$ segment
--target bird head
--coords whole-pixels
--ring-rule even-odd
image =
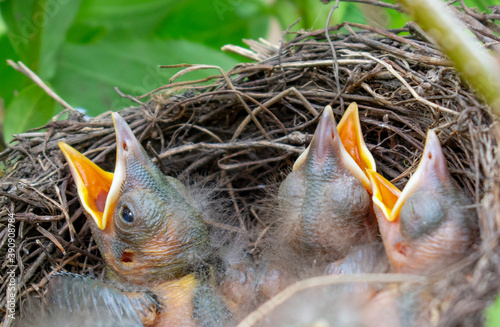
[[[358,112],[356,104],[351,104],[337,128],[331,106],[326,106],[319,119],[318,125],[310,145],[299,157],[296,161],[291,172],[280,186],[279,197],[286,219],[284,223],[284,232],[291,241],[292,246],[297,245],[304,249],[318,248],[334,254],[335,248],[343,250],[352,246],[352,242],[362,241],[367,216],[371,213],[369,195],[367,189],[371,191],[369,179],[365,172],[366,168],[375,169],[375,163],[363,140],[359,122]]]
[[[438,138],[434,130],[429,130],[421,160],[415,172],[407,183],[402,192],[383,177],[372,170],[368,170],[373,189],[373,201],[381,233],[388,256],[394,268],[399,271],[429,271],[433,265],[440,261],[444,263],[447,257],[451,260],[464,253],[470,244],[475,215],[467,206],[471,203],[463,192],[454,183],[448,171],[447,164]]]
[[[67,161],[77,188],[80,201],[89,217],[89,221],[94,237],[106,264],[108,277],[125,282],[139,284],[147,284],[158,279],[167,280],[185,275],[204,260],[208,252],[209,242],[208,231],[187,190],[177,179],[163,175],[159,168],[154,165],[123,118],[116,113],[112,113],[115,128],[117,153],[114,173],[105,172],[86,157],[70,146],[64,143],[58,143]]]
[[[336,165],[342,165],[356,178],[363,184],[367,191],[371,192],[371,186],[366,169],[376,170],[376,165],[372,155],[366,146],[362,133],[359,118],[358,106],[354,102],[348,107],[337,127],[331,106],[326,106],[321,116],[317,128],[310,145],[299,157],[294,164],[293,169],[295,171],[305,164],[315,166],[322,163],[329,164],[334,161]]]

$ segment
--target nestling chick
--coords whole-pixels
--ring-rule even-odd
[[[441,269],[463,257],[471,247],[477,227],[477,218],[474,210],[469,207],[471,203],[464,193],[456,185],[449,174],[446,161],[439,141],[434,131],[429,130],[422,158],[415,172],[401,192],[382,176],[373,171],[369,171],[373,189],[373,201],[383,242],[392,267],[395,272],[425,273]]]
[[[177,179],[166,176],[153,164],[125,121],[117,113],[113,113],[116,135],[117,153],[115,173],[105,172],[80,153],[64,143],[59,144],[68,162],[77,187],[80,200],[88,215],[93,235],[106,264],[106,276],[108,280],[124,285],[150,289],[157,297],[159,302],[164,304],[164,309],[160,311],[154,321],[153,326],[180,325],[220,325],[230,316],[222,300],[216,293],[213,282],[212,253],[208,229],[186,188]]]
[[[283,182],[279,190],[279,197],[281,216],[277,229],[284,240],[282,245],[293,249],[296,255],[304,257],[310,262],[329,262],[342,257],[354,246],[371,242],[375,239],[376,231],[370,197],[367,189],[370,189],[369,178],[364,174],[365,166],[375,170],[375,163],[364,143],[360,128],[356,105],[352,104],[339,124],[338,132],[331,107],[327,106],[321,115],[317,128],[310,145],[294,164],[293,170]]]

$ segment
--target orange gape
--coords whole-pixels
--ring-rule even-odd
[[[111,186],[113,179],[113,174],[103,170],[83,155],[67,144],[60,142],[59,146],[66,158],[78,189],[79,196],[87,212],[93,217],[95,221],[101,229],[105,229],[105,220],[103,216],[106,202]]]
[[[345,148],[358,165],[364,171],[366,167],[365,163],[361,160],[361,156],[358,150],[358,143],[356,138],[354,121],[350,120],[345,124],[344,130],[339,129],[339,135]]]
[[[364,141],[363,135],[361,129],[357,104],[353,102],[348,108],[344,114],[338,125],[338,132],[341,140],[346,150],[353,159],[357,165],[366,176],[368,176],[366,169],[376,170],[376,164]],[[371,193],[372,188],[368,185],[367,190]]]
[[[384,215],[388,221],[392,221],[398,218],[397,217],[393,218],[391,215],[393,209],[401,194],[401,191],[395,187],[395,186],[382,176],[376,172],[368,168],[367,172],[371,180],[373,187],[373,195],[372,199],[377,206],[383,211]]]

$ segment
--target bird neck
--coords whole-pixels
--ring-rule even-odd
[[[193,301],[197,287],[198,287],[200,282],[194,273],[193,273],[181,278],[163,283],[157,285],[151,289],[157,296],[159,302],[163,305],[163,309],[158,313],[153,326],[195,326],[195,321],[193,318]]]

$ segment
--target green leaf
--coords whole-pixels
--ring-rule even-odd
[[[33,18],[39,0],[32,0],[18,1],[8,0],[6,1],[0,2],[0,10],[8,29],[8,36],[14,48],[20,57],[20,59],[34,71],[38,70],[38,62],[40,47],[40,32],[39,27],[36,27],[33,22]]]
[[[487,327],[491,327],[500,326],[500,297],[499,295],[494,302],[490,307],[485,310],[486,322],[485,326]]]
[[[2,35],[6,33],[7,29],[7,28],[3,19],[0,14],[0,35]]]
[[[11,66],[7,65],[6,60],[11,59],[15,61],[19,60],[19,59],[8,38],[6,34],[0,36],[0,49],[3,49],[0,52],[0,98],[2,98],[4,102],[5,106],[7,106],[13,98],[16,92],[24,88],[29,83],[29,79],[22,74],[14,70]]]
[[[292,2],[297,6],[298,14],[302,19],[301,22],[304,29],[311,30],[325,28],[328,16],[331,6],[327,5],[325,6],[321,1],[309,0],[293,0]],[[332,22],[330,22],[334,24],[338,22],[342,19],[342,14],[343,10],[339,6],[336,10],[333,15]],[[343,3],[340,5],[344,5]],[[296,16],[294,20],[297,18]]]
[[[41,36],[40,63],[38,74],[41,77],[47,80],[52,78],[55,74],[58,59],[57,57],[61,46],[66,37],[66,33],[74,21],[79,8],[81,0],[49,0],[44,1],[43,12],[47,20],[43,27]]]
[[[54,100],[48,96],[45,92],[36,85],[33,84],[22,90],[13,100],[7,108],[4,120],[3,133],[4,139],[6,143],[12,139],[12,135],[23,132],[29,129],[42,126],[44,124],[53,116],[55,104]]]
[[[269,12],[261,0],[257,1],[227,0],[201,1],[197,0],[190,0],[186,1],[178,2],[170,6],[168,14],[162,22],[157,31],[157,35],[164,39],[185,39],[210,46],[217,49],[226,44],[233,44],[242,45],[242,38],[252,38],[265,37],[269,23]]]
[[[366,14],[376,12],[379,8],[368,5],[362,5],[351,3],[341,2],[338,9],[338,16],[333,15],[336,19],[335,23],[339,23],[344,21],[348,22],[352,22],[356,23],[365,24],[367,23]]]
[[[117,110],[132,104],[129,100],[119,97],[113,89],[116,85],[124,93],[135,95],[140,95],[167,83],[175,71],[158,68],[158,65],[185,63],[218,65],[225,69],[233,67],[237,62],[226,54],[203,45],[187,41],[175,40],[141,39],[137,38],[124,41],[113,40],[106,38],[96,43],[83,45],[77,44],[67,44],[62,48],[59,71],[52,84],[56,92],[69,103],[73,106],[86,109],[89,115],[94,116],[108,110]],[[215,70],[189,73],[185,79],[195,79],[220,73]]]
[[[108,32],[120,39],[127,37],[139,36],[146,38],[151,36],[156,28],[171,10],[171,7],[182,2],[171,0],[109,0],[105,1],[97,0],[87,0],[82,3],[81,9],[77,16],[76,23],[82,25],[97,27],[105,27]]]
[[[312,30],[325,28],[332,3],[326,5],[317,0],[279,0],[275,3],[274,12],[278,19],[283,29],[285,29],[293,23],[300,17],[300,22],[294,26],[292,30],[297,30],[301,29]],[[357,4],[340,2],[338,8],[336,8],[330,21],[330,25],[338,24],[347,21],[349,22],[366,23],[363,12]]]
[[[98,26],[90,25],[84,22],[78,22],[73,24],[68,31],[67,40],[69,42],[71,42],[83,44],[92,43],[96,42],[108,34],[108,29],[103,26]]]
[[[40,76],[44,80],[50,79],[55,73],[56,61],[56,56],[62,42],[64,41],[67,30],[72,23],[80,5],[80,0],[25,0],[21,1],[7,0],[0,3],[0,9],[8,30],[8,36],[14,48],[23,62]]]
[[[393,29],[400,28],[404,27],[407,22],[413,20],[411,17],[405,14],[397,12],[398,11],[394,10],[387,9],[385,12],[387,13],[388,19],[388,24],[384,27],[386,28]]]
[[[296,5],[292,2],[288,0],[277,0],[272,7],[272,14],[278,21],[283,31],[296,21],[300,16],[299,12]],[[303,28],[303,23],[301,18],[301,21],[295,25],[292,30],[294,31]]]
[[[470,8],[475,7],[479,9],[479,11],[485,11],[490,6],[492,6],[499,3],[492,3],[495,1],[491,0],[465,0],[465,4]]]

